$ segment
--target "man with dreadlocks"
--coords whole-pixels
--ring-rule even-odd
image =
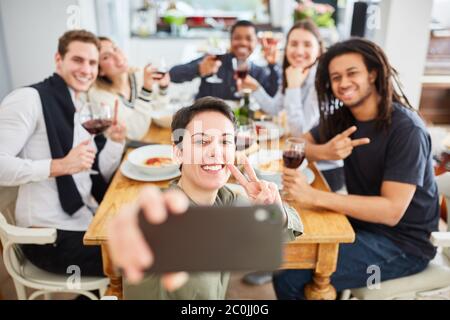
[[[422,271],[437,252],[429,241],[430,233],[438,228],[439,215],[438,194],[433,172],[430,137],[420,116],[413,110],[401,89],[395,69],[391,66],[381,48],[368,40],[354,38],[334,45],[321,57],[317,71],[316,84],[321,116],[319,125],[304,136],[308,140],[306,155],[310,161],[343,159],[348,195],[319,191],[309,186],[300,172],[292,169],[285,169],[283,175],[284,188],[292,198],[303,203],[346,213],[356,233],[355,243],[340,245],[337,268],[331,277],[331,282],[337,291],[366,286],[374,266],[378,267],[381,281],[406,276]],[[312,281],[313,272],[309,270],[286,270],[274,275],[274,286],[278,299],[303,299],[305,285]],[[329,296],[334,296],[334,289],[330,288]],[[330,274],[319,274],[326,277]]]

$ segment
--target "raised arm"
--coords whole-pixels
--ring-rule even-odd
[[[180,83],[188,81],[192,81],[195,77],[204,77],[216,73],[221,65],[221,61],[215,60],[215,56],[207,55],[192,61],[186,64],[178,65],[175,66],[170,69],[169,73],[171,81],[175,83]]]

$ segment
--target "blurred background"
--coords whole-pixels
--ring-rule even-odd
[[[269,31],[282,34],[297,20],[308,16],[313,18],[319,26],[328,45],[351,36],[363,36],[376,42],[383,47],[392,63],[399,71],[404,88],[413,105],[420,110],[428,122],[450,124],[450,0],[375,0],[369,1],[341,0],[309,1],[275,0],[187,0],[181,1],[149,0],[0,0],[0,100],[12,89],[38,81],[52,73],[54,69],[54,58],[58,37],[68,29],[83,28],[114,39],[129,57],[130,65],[142,66],[163,56],[169,66],[189,61],[201,54],[210,39],[227,42],[229,28],[237,19],[248,19],[256,23],[260,31]],[[259,50],[255,50],[254,59],[260,61]],[[198,83],[191,83],[192,91]]]

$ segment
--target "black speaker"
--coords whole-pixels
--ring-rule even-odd
[[[354,3],[352,22],[350,35],[353,36],[364,37],[365,35],[365,31],[367,15],[367,11],[368,5],[366,2],[359,1]]]

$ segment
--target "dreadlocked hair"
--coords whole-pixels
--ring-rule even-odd
[[[356,53],[361,55],[366,66],[369,72],[375,70],[377,74],[375,84],[377,92],[381,98],[378,104],[378,112],[375,122],[377,130],[385,130],[390,127],[391,122],[392,104],[396,102],[409,109],[414,110],[410,104],[402,89],[397,72],[390,64],[383,50],[376,44],[368,40],[360,38],[351,38],[351,39],[338,43],[330,47],[320,58],[317,70],[315,84],[318,98],[320,113],[320,136],[321,142],[325,142],[354,124],[355,120],[349,108],[343,107],[343,103],[334,96],[331,85],[329,71],[329,64],[335,57],[350,53]]]

